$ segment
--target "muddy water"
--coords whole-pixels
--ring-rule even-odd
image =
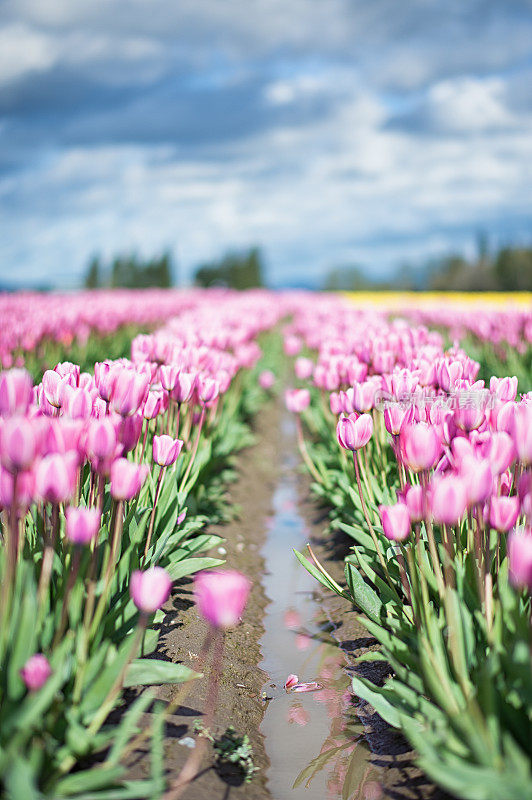
[[[263,582],[266,594],[271,601],[264,619],[265,633],[261,642],[264,661],[260,665],[269,678],[263,689],[268,698],[262,729],[271,766],[268,772],[268,787],[274,800],[359,800],[380,797],[378,775],[369,762],[370,755],[353,708],[343,654],[332,641],[325,624],[319,624],[320,612],[316,596],[317,583],[296,560],[292,549],[304,550],[309,533],[299,511],[296,470],[299,460],[296,454],[294,421],[287,413],[282,418],[284,450],[278,481],[273,500],[274,513],[268,521],[268,534],[262,553],[266,566]],[[318,681],[324,689],[311,693],[285,693],[283,684],[290,673],[296,673],[301,681]]]

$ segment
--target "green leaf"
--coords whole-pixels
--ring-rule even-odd
[[[380,622],[384,612],[384,607],[377,594],[364,580],[356,568],[350,563],[346,561],[345,568],[345,574],[350,593],[354,602],[362,612],[375,622]]]
[[[147,685],[170,684],[182,683],[189,680],[202,677],[202,674],[195,672],[181,663],[176,663],[146,658],[148,659],[135,659],[128,666],[124,683],[124,687],[128,687],[140,685]]]

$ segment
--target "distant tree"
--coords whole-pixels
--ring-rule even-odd
[[[254,247],[244,253],[230,252],[220,259],[200,265],[195,271],[194,280],[195,284],[202,287],[221,286],[241,290],[264,286],[262,254],[258,248]]]
[[[532,290],[532,248],[515,248],[505,247],[499,251],[495,260],[495,264],[494,269],[500,289],[505,290]]]
[[[101,287],[101,270],[99,257],[95,256],[91,260],[88,266],[84,284],[85,288],[90,289],[95,289]]]

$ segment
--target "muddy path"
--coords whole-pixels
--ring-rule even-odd
[[[229,500],[239,509],[233,522],[208,528],[225,539],[222,550],[211,554],[225,558],[228,566],[242,571],[252,579],[253,589],[240,626],[226,634],[224,665],[217,708],[215,732],[219,735],[230,725],[250,738],[258,771],[250,783],[243,783],[240,772],[219,774],[214,767],[210,746],[201,773],[183,795],[189,800],[267,800],[379,800],[386,797],[401,800],[443,800],[444,795],[432,785],[413,764],[413,754],[402,736],[382,722],[369,705],[350,696],[350,674],[354,668],[353,656],[376,646],[347,602],[324,591],[294,558],[293,548],[302,550],[309,541],[332,575],[343,582],[343,560],[351,543],[348,537],[328,534],[326,512],[312,500],[308,477],[301,472],[293,420],[278,398],[267,404],[254,421],[255,444],[237,456],[238,480],[228,488]],[[192,581],[179,581],[167,606],[158,656],[195,668],[208,627],[197,614],[192,599]],[[194,735],[193,720],[201,719],[206,687],[206,679],[195,682],[183,705],[170,717],[165,736],[165,763],[169,780],[178,774],[189,755]],[[318,680],[325,688],[320,692],[288,696],[283,690],[284,679],[293,671],[303,680]],[[144,751],[135,753],[130,763],[132,777],[144,776],[150,767]],[[365,676],[379,683],[388,673],[381,663],[363,665]],[[158,697],[171,702],[177,689],[163,685],[155,690]]]

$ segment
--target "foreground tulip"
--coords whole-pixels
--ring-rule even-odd
[[[30,374],[24,369],[14,369],[0,373],[0,416],[5,416],[25,413],[31,400],[33,384]]]
[[[353,415],[341,418],[338,422],[336,431],[338,441],[342,448],[353,452],[364,447],[371,438],[373,431],[373,422],[372,417],[368,414],[363,414],[357,418]]]
[[[509,576],[511,581],[515,586],[527,588],[532,593],[532,528],[526,528],[522,530],[515,530],[510,533],[508,539]]]
[[[238,624],[246,604],[251,587],[251,583],[247,577],[237,571],[231,570],[224,571],[208,571],[199,573],[194,580],[194,595],[200,613],[213,627],[225,629]]]
[[[417,472],[427,470],[433,467],[439,459],[441,452],[441,441],[435,429],[424,422],[406,425],[402,430],[400,436],[402,457],[405,463],[412,471]]]
[[[389,506],[379,505],[379,513],[384,533],[387,538],[392,541],[402,541],[406,539],[410,533],[411,527],[410,517],[408,507],[403,503],[396,503],[395,505]]]
[[[168,466],[174,463],[180,454],[183,446],[183,441],[179,439],[174,439],[170,436],[165,434],[160,436],[154,436],[153,441],[153,460],[160,466]]]
[[[172,582],[167,572],[162,567],[154,566],[143,572],[139,570],[134,571],[131,577],[130,584],[130,595],[138,609],[145,614],[152,613],[161,608],[168,599],[170,595]]]
[[[435,521],[440,524],[452,525],[457,523],[465,513],[467,500],[465,488],[463,481],[459,478],[453,475],[449,475],[438,479],[433,482],[430,495],[430,501],[432,514]]]
[[[114,375],[114,379],[111,392],[111,408],[119,414],[124,417],[128,416],[136,412],[144,402],[148,392],[149,386],[149,380],[147,376],[132,369],[125,368],[116,371]]]
[[[505,532],[510,530],[514,526],[518,516],[520,506],[518,497],[501,496],[492,498],[490,508],[490,525],[496,530],[500,532]]]
[[[6,420],[0,430],[0,460],[7,469],[13,472],[17,472],[26,469],[31,466],[35,456],[37,444],[35,430],[30,420],[20,415]]]
[[[44,501],[56,504],[68,501],[73,496],[76,486],[78,466],[78,452],[70,451],[64,454],[53,454],[42,459],[36,467],[36,492]]]
[[[118,458],[113,463],[111,467],[111,493],[114,499],[119,500],[129,500],[138,494],[143,484],[147,477],[149,470],[146,465],[139,465],[124,458]]]
[[[33,654],[26,662],[24,666],[19,672],[27,688],[31,691],[36,691],[43,687],[52,673],[51,667],[46,657],[42,654]]]
[[[84,545],[89,543],[99,533],[101,515],[99,510],[94,508],[77,507],[71,506],[66,510],[66,538],[74,544]]]

